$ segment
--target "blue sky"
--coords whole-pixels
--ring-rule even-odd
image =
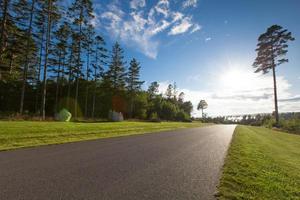
[[[146,81],[145,88],[151,81],[158,81],[161,86],[161,91],[165,90],[168,83],[176,82],[180,91],[186,92],[186,100],[191,100],[195,106],[200,99],[206,99],[209,106],[206,112],[211,116],[248,113],[273,112],[272,79],[271,74],[266,75],[254,74],[251,66],[255,57],[255,50],[258,36],[273,24],[278,24],[291,31],[296,40],[290,44],[288,56],[290,62],[277,68],[278,82],[279,107],[280,111],[300,111],[300,28],[299,24],[300,14],[299,10],[300,4],[299,0],[173,0],[120,0],[106,1],[94,0],[96,18],[92,22],[100,33],[102,33],[110,46],[114,41],[119,41],[125,50],[125,55],[128,60],[134,57],[140,61],[142,66],[141,78]],[[200,115],[195,109],[194,115]]]

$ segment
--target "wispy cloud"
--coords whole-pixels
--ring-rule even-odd
[[[184,0],[182,4],[183,8],[193,7],[197,7],[197,1],[199,0],[185,0],[185,2]]]
[[[130,8],[135,9],[142,8],[146,6],[146,4],[145,0],[131,0],[130,3]]]
[[[205,42],[211,41],[213,39],[211,37],[207,37],[206,39],[205,37]]]
[[[160,0],[150,8],[146,8],[146,0],[133,0],[128,3],[131,9],[129,13],[124,12],[122,8],[122,3],[118,1],[114,1],[107,5],[100,15],[96,13],[93,23],[96,27],[104,29],[113,39],[120,40],[128,46],[132,46],[150,58],[156,58],[158,53],[159,46],[161,42],[157,36],[159,34],[167,33],[167,35],[176,35],[188,32],[192,33],[200,30],[201,26],[193,21],[192,16],[179,11],[174,10],[170,8],[170,0]]]
[[[181,20],[178,24],[174,25],[171,30],[170,30],[168,34],[171,35],[176,35],[181,34],[186,32],[190,29],[193,24],[191,21],[191,17],[185,17],[185,18]]]

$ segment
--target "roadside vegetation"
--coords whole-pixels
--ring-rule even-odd
[[[163,122],[159,123],[149,122],[127,122],[129,121],[119,122],[93,123],[60,122],[41,122],[19,121],[0,121],[0,150],[5,150],[18,148],[22,147],[39,146],[39,145],[54,144],[102,138],[116,137],[162,131],[184,128],[200,127],[206,125],[198,122],[189,123],[177,122]]]
[[[164,120],[181,121],[190,121],[192,109],[192,103],[184,100],[184,93],[178,91],[175,83],[169,84],[167,91],[159,92],[159,84],[155,81],[149,84],[147,89],[142,89],[144,81],[140,79],[141,63],[136,59],[128,56],[118,42],[108,48],[105,38],[95,28],[92,23],[95,16],[93,1],[89,0],[84,1],[78,0],[73,0],[68,4],[61,0],[43,1],[39,0],[33,1],[12,0],[1,1],[0,25],[2,26],[0,37],[0,118],[9,119],[19,119],[32,120],[36,119],[49,120],[54,119],[62,109],[68,110],[72,115],[73,120],[91,119],[108,118],[110,112],[121,113],[125,119],[138,119],[156,121]]]
[[[291,133],[300,134],[300,112],[292,112],[288,113],[280,113],[279,116],[279,123],[280,124],[276,125],[276,121],[274,117],[270,114],[264,114],[248,115],[232,116],[214,117],[216,118],[208,117],[201,119],[202,122],[210,123],[223,124],[238,124],[256,126],[260,126],[272,129],[272,128],[276,126],[276,129]]]
[[[299,199],[300,193],[300,136],[272,130],[260,127],[238,126],[235,130],[231,146],[228,152],[219,186],[219,199]]]

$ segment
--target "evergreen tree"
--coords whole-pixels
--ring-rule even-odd
[[[90,66],[90,57],[94,50],[93,49],[93,45],[95,37],[95,31],[93,26],[92,25],[88,25],[86,36],[87,36],[85,41],[86,57],[86,88],[85,99],[85,103],[84,116],[87,117],[88,113],[88,105],[89,87],[89,80],[91,71]]]
[[[268,28],[266,32],[259,36],[258,41],[257,47],[256,52],[257,50],[257,56],[252,66],[256,69],[255,73],[262,72],[265,74],[272,70],[273,76],[274,92],[275,114],[276,124],[278,127],[279,121],[277,97],[276,72],[275,67],[289,61],[284,56],[287,54],[288,42],[294,40],[291,33],[287,29],[283,29],[280,25],[273,25]]]
[[[47,23],[46,31],[45,50],[44,60],[43,79],[42,101],[42,106],[41,104],[42,110],[42,119],[45,120],[46,114],[46,102],[47,82],[47,76],[48,64],[49,52],[51,41],[52,24],[58,17],[58,12],[59,12],[57,8],[56,0],[48,0],[44,2],[47,3],[47,11],[46,9],[47,20],[46,25]]]
[[[116,42],[112,50],[111,60],[108,71],[107,72],[107,77],[112,88],[114,93],[121,91],[125,89],[126,81],[125,65],[126,63],[122,60],[124,59],[123,52],[124,54],[123,50],[117,42]]]
[[[203,110],[207,108],[208,106],[207,102],[204,100],[200,100],[199,104],[198,102],[197,110],[200,110],[201,108],[202,114],[202,119],[204,116]]]
[[[156,95],[158,94],[159,90],[159,86],[158,82],[154,81],[156,82],[152,82],[149,87],[147,91],[149,95],[150,99],[151,99]]]
[[[53,46],[52,52],[53,58],[51,59],[54,69],[53,67],[52,71],[55,75],[56,83],[55,104],[55,112],[58,112],[58,104],[60,85],[62,80],[62,76],[64,75],[68,47],[68,42],[70,34],[70,28],[68,24],[69,23],[64,22],[54,34],[56,42]]]
[[[168,100],[169,99],[170,100],[173,96],[173,90],[174,92],[173,85],[171,84],[169,84],[165,93],[165,94]]]
[[[93,17],[93,13],[92,2],[91,0],[75,0],[69,9],[69,14],[70,16],[73,20],[73,25],[74,37],[77,49],[76,54],[77,57],[75,61],[76,65],[75,67],[76,81],[75,102],[75,107],[74,116],[76,120],[78,114],[77,111],[78,92],[79,86],[79,80],[81,76],[82,64],[82,59],[81,57],[83,49],[82,47],[84,39],[85,41],[86,39],[85,30],[86,30],[90,21]]]
[[[93,93],[92,112],[92,118],[94,118],[96,103],[96,97],[97,85],[97,81],[102,78],[103,78],[104,74],[104,70],[103,66],[107,64],[106,59],[108,58],[107,54],[107,50],[105,47],[106,44],[104,40],[101,36],[100,37],[99,35],[95,37],[95,43],[94,60],[92,64],[93,70],[93,83],[94,81],[93,88]]]
[[[127,75],[127,91],[129,92],[130,104],[130,117],[133,117],[132,115],[133,111],[133,104],[135,96],[137,93],[137,92],[141,90],[141,87],[144,82],[145,81],[140,81],[140,63],[134,58],[133,58],[130,63],[130,64]]]
[[[25,0],[18,0],[14,5],[15,14],[16,12],[15,18],[19,26],[26,33],[23,38],[26,42],[26,47],[22,50],[24,50],[25,56],[23,71],[22,82],[22,86],[20,104],[20,114],[24,113],[23,112],[24,102],[24,98],[26,86],[28,72],[29,64],[29,60],[32,58],[29,58],[30,50],[35,48],[35,45],[30,45],[31,36],[32,30],[33,20],[35,9],[36,0],[27,1]]]

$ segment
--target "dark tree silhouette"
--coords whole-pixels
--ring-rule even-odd
[[[197,110],[200,110],[201,108],[202,112],[202,119],[203,117],[203,110],[207,108],[208,106],[207,102],[204,100],[200,100],[199,104],[198,102]]]
[[[256,52],[257,52],[257,56],[253,64],[253,67],[256,68],[255,73],[261,72],[261,71],[265,74],[272,70],[273,76],[274,90],[275,116],[276,122],[276,126],[278,126],[279,120],[278,108],[277,97],[276,72],[275,67],[289,61],[285,57],[288,51],[288,42],[294,40],[291,33],[287,29],[283,29],[280,25],[273,25],[267,29],[267,31],[259,36],[258,41]]]

